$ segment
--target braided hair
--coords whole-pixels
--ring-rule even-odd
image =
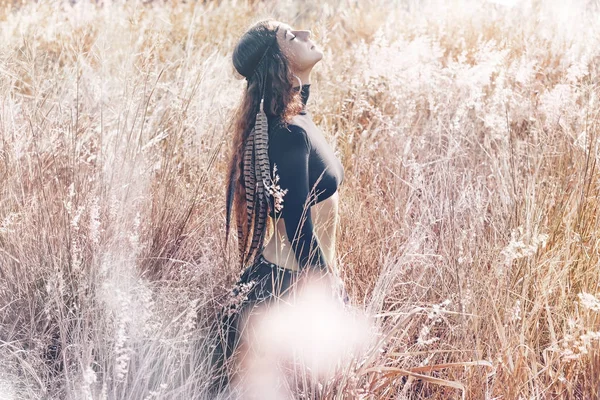
[[[226,222],[225,245],[227,245],[231,222],[231,214],[235,214],[237,229],[239,259],[242,268],[249,263],[253,263],[263,245],[269,221],[268,216],[270,204],[265,186],[271,177],[268,153],[268,128],[269,120],[286,124],[292,116],[298,114],[302,108],[300,93],[293,90],[294,78],[286,58],[280,49],[277,40],[278,24],[272,20],[265,20],[255,24],[240,39],[233,52],[232,60],[235,70],[247,79],[247,86],[235,117],[236,121],[227,183],[226,202]]]

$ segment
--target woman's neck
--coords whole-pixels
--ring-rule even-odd
[[[310,76],[312,68],[305,71],[299,72],[294,74],[301,80],[302,84],[303,85],[312,83],[310,81]],[[300,82],[296,82],[295,85],[296,85]]]
[[[311,84],[310,83],[306,83],[301,86],[295,86],[294,89],[295,90],[300,92],[302,101],[303,107],[302,111],[299,113],[303,115],[306,114],[306,105],[310,95],[310,88]]]

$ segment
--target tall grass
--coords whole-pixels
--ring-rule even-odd
[[[251,23],[268,15],[311,30],[325,50],[325,59],[313,70],[310,106],[315,120],[343,161],[346,177],[342,186],[337,251],[341,274],[356,306],[370,314],[380,335],[374,344],[318,391],[322,398],[504,398],[599,398],[600,342],[598,125],[599,95],[598,3],[577,1],[563,7],[559,2],[525,1],[510,7],[490,2],[454,1],[223,1],[217,2],[76,2],[4,3],[0,16],[0,355],[0,390],[6,399],[202,399],[206,384],[205,337],[219,305],[240,271],[235,270],[235,244],[224,249],[224,184],[230,117],[245,86],[233,73],[229,56],[238,37]]]

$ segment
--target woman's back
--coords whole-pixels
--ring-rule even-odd
[[[339,197],[336,191],[332,196],[311,207],[311,218],[313,222],[313,228],[320,248],[323,253],[326,263],[331,266],[333,270],[337,269],[335,254],[336,232],[338,220],[338,207]],[[286,231],[285,219],[281,218],[276,221],[275,228],[276,232],[263,250],[263,254],[266,259],[271,262],[282,267],[296,271],[300,269]]]

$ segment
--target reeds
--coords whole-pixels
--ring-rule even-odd
[[[372,317],[369,346],[338,368],[328,381],[298,386],[295,398],[367,399],[436,398],[508,399],[593,398],[600,396],[600,356],[598,174],[598,3],[578,1],[565,8],[558,2],[525,1],[510,7],[490,2],[401,2],[381,0],[310,1],[97,3],[27,2],[0,11],[0,360],[0,390],[7,399],[201,399],[207,384],[208,329],[236,278],[235,245],[223,249],[224,182],[230,118],[244,87],[232,72],[230,54],[235,41],[249,24],[268,15],[311,30],[326,53],[313,72],[309,108],[343,163],[346,177],[340,191],[340,223],[337,247],[338,265],[356,307]],[[300,382],[308,375],[299,369]]]

